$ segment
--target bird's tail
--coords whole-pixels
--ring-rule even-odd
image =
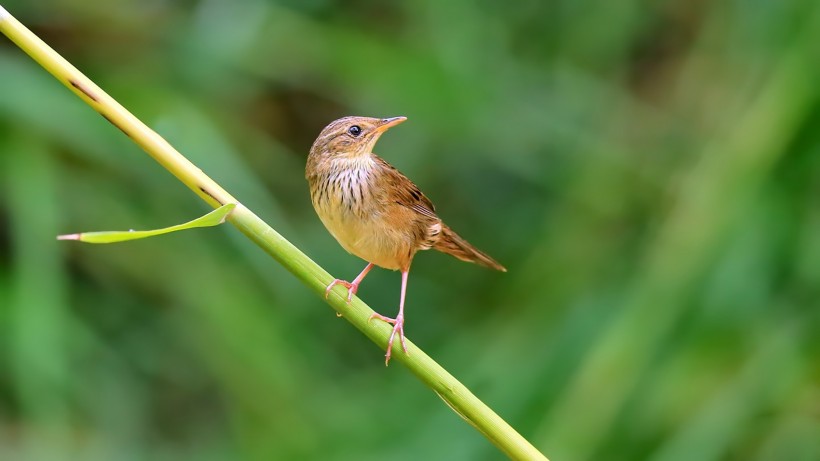
[[[442,224],[442,229],[440,237],[433,247],[434,249],[451,255],[461,260],[475,263],[493,269],[506,272],[506,268],[489,256],[476,248],[466,241],[444,224]]]

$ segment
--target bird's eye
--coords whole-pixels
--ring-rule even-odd
[[[361,128],[357,125],[353,125],[348,129],[348,133],[354,137],[358,137],[361,133],[362,132]]]

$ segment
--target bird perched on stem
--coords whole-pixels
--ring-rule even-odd
[[[361,282],[374,265],[393,270],[400,270],[402,275],[401,293],[398,315],[393,318],[374,313],[369,319],[377,318],[393,325],[393,330],[389,338],[385,363],[389,363],[394,339],[398,334],[403,350],[407,353],[404,336],[404,306],[409,269],[414,256],[418,250],[436,249],[460,259],[505,272],[505,268],[489,256],[474,247],[446,226],[436,214],[434,206],[415,184],[383,159],[372,153],[373,146],[387,129],[405,121],[407,117],[377,118],[350,116],[336,120],[324,128],[312,146],[306,163],[306,178],[309,184],[313,206],[324,225],[345,250],[367,261],[367,267],[351,282],[336,279],[327,286],[325,297],[337,284],[348,288],[347,301],[351,301]]]

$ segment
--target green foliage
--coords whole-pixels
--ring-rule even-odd
[[[159,229],[139,231],[132,230],[124,231],[104,231],[84,232],[72,234],[64,234],[57,237],[58,240],[74,240],[89,243],[103,244],[110,243],[115,243],[154,237],[170,233],[197,228],[208,227],[212,227],[224,223],[226,218],[231,211],[235,208],[236,204],[230,203],[218,208],[210,212],[205,215],[188,222]]]
[[[818,116],[820,9],[814,2],[431,2],[213,2],[192,4],[120,1],[112,3],[12,1],[4,6],[298,247],[337,276],[351,279],[365,264],[345,253],[323,229],[310,205],[302,167],[311,142],[326,123],[342,115],[407,116],[410,121],[384,135],[376,151],[419,183],[451,227],[510,268],[502,275],[429,252],[415,260],[408,291],[407,334],[553,459],[817,459],[820,455],[820,425],[816,412],[820,377],[820,120]],[[496,459],[500,454],[399,366],[383,367],[382,353],[234,229],[224,227],[105,247],[59,244],[53,236],[79,229],[145,228],[207,211],[201,201],[3,38],[0,55],[0,459],[261,459]],[[389,316],[397,309],[399,276],[379,269],[370,275],[358,295]]]

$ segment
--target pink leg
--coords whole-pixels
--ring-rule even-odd
[[[398,333],[403,351],[407,353],[404,334],[403,330],[404,316],[403,312],[404,308],[406,289],[409,273],[409,269],[402,272],[402,278],[401,293],[399,313],[395,319],[387,317],[377,313],[371,314],[370,319],[377,318],[395,326],[389,338],[386,354],[385,365],[387,366],[391,357],[393,342],[396,335]]]
[[[351,282],[347,282],[343,280],[339,279],[335,279],[327,286],[325,294],[326,299],[334,286],[339,285],[345,286],[348,290],[347,302],[352,302],[352,296],[357,292],[359,284],[360,284],[370,270],[374,267],[374,263],[369,263],[359,275]]]

